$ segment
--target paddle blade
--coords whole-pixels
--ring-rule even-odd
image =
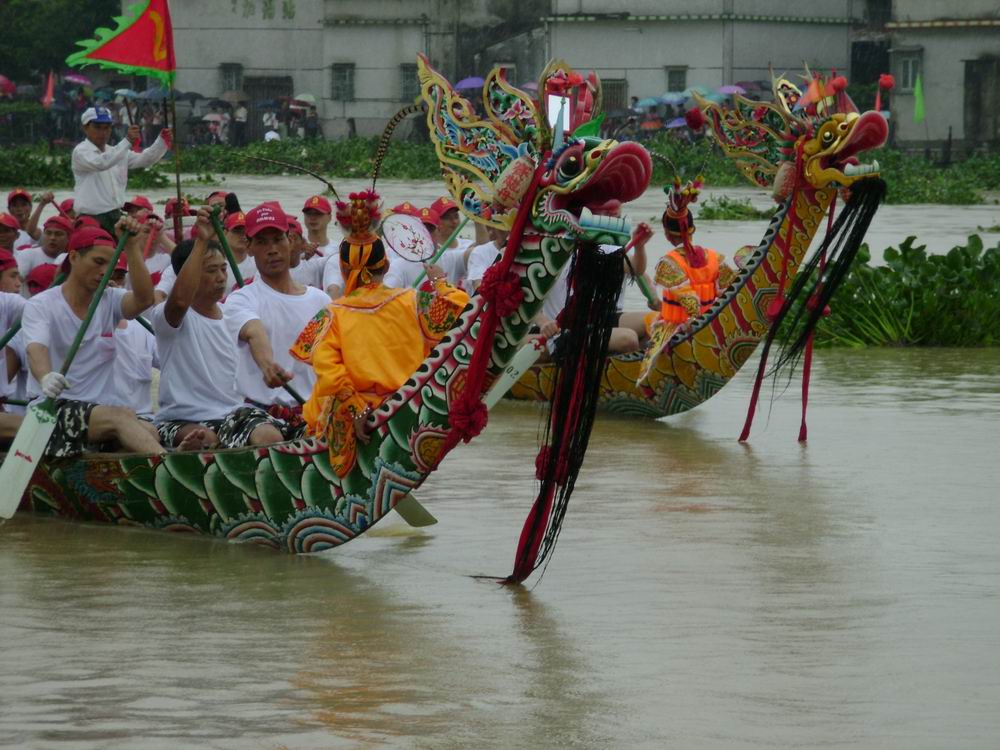
[[[415,499],[411,493],[396,504],[394,508],[403,520],[411,527],[421,527],[433,525],[439,521],[421,504]]]
[[[7,455],[0,469],[0,487],[4,488],[0,496],[0,517],[10,519],[16,511],[22,497],[37,467],[56,425],[55,415],[48,401],[30,406]]]
[[[521,347],[504,370],[498,377],[483,400],[488,410],[492,409],[529,368],[537,361],[544,345],[540,339],[536,339]]]

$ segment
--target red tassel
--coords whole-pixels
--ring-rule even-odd
[[[685,122],[690,129],[696,131],[700,130],[705,125],[705,118],[701,109],[696,106],[686,111],[684,116]]]
[[[876,112],[881,112],[881,89],[878,89],[876,94],[875,103],[874,107]]]
[[[813,333],[810,332],[805,348],[803,366],[802,395],[801,393],[802,409],[798,442],[807,442],[807,425],[806,418],[808,405],[813,347]],[[836,194],[834,194],[830,203],[828,216],[827,235],[832,231],[836,206]],[[819,303],[819,294],[822,286],[817,286],[816,296],[808,301],[808,309],[815,310]],[[820,280],[825,269],[826,257],[825,250],[821,250],[819,268]],[[820,315],[824,317],[829,314],[829,308],[824,308]]]

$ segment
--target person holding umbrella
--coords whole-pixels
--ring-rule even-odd
[[[130,124],[125,138],[112,147],[108,147],[113,119],[109,110],[102,107],[91,107],[84,111],[81,118],[85,139],[75,147],[72,156],[72,167],[75,179],[74,206],[78,215],[94,217],[105,230],[113,233],[115,225],[121,216],[120,207],[124,204],[129,170],[151,166],[161,159],[172,146],[172,130],[163,128],[156,140],[149,148],[137,153],[132,150],[132,144],[140,139],[139,126]]]

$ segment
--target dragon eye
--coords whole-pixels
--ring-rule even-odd
[[[580,160],[576,155],[570,156],[561,163],[558,170],[559,176],[565,179],[569,179],[579,174],[581,170],[581,165]]]
[[[834,141],[835,137],[834,133],[829,130],[822,134],[821,139],[823,145],[828,146]]]

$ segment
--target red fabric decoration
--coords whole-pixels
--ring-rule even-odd
[[[452,404],[448,415],[450,424],[453,430],[463,442],[467,443],[473,438],[479,435],[488,422],[488,411],[483,401],[472,401],[460,398]]]
[[[686,123],[689,128],[696,131],[701,129],[705,123],[705,118],[702,110],[698,107],[694,107],[685,113],[684,118]]]
[[[879,76],[878,84],[879,88],[883,88],[887,90],[893,89],[895,84],[894,75],[884,73]]]
[[[478,291],[490,305],[494,307],[498,316],[502,318],[512,314],[517,310],[523,300],[524,296],[518,275],[512,271],[502,271],[499,265],[493,265],[485,272]]]
[[[541,447],[536,457],[535,465],[536,469],[536,479],[541,482],[544,478],[544,472],[551,450],[550,446],[546,445]],[[568,477],[568,464],[564,457],[558,464],[555,478],[558,485],[564,485]]]
[[[832,89],[836,92],[838,92],[846,89],[848,84],[846,77],[842,76],[835,76],[830,82]]]

